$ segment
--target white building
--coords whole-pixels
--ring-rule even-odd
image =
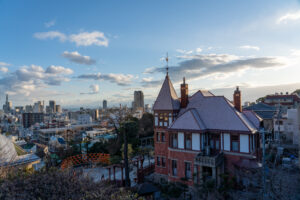
[[[279,138],[278,133],[284,137],[287,142],[291,142],[294,144],[299,144],[300,124],[300,108],[296,109],[287,109],[287,114],[286,114],[280,119],[279,120],[275,118],[274,121],[274,130],[276,138],[274,139],[278,139]]]
[[[86,114],[79,114],[77,120],[77,124],[91,124],[92,122],[92,117],[90,115]]]

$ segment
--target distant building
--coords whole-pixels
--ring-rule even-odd
[[[33,111],[33,106],[31,105],[26,105],[25,108],[25,112],[28,113],[34,112]]]
[[[44,106],[43,102],[39,101],[35,103],[34,102],[33,108],[33,112],[36,113],[40,113],[44,111]]]
[[[56,113],[56,102],[54,100],[50,100],[49,103],[50,113]]]
[[[265,130],[272,131],[274,127],[273,124],[273,119],[277,111],[276,107],[274,106],[269,105],[264,103],[259,103],[246,107],[245,107],[242,109],[255,112],[259,117],[263,119],[263,122]]]
[[[6,94],[6,101],[4,105],[3,104],[3,109],[5,113],[9,113],[11,111],[12,107],[12,102],[8,101],[8,94]]]
[[[91,124],[92,122],[92,117],[88,114],[79,114],[77,120],[77,124]]]
[[[62,111],[62,110],[60,105],[56,105],[56,111],[57,113],[61,113]]]
[[[36,123],[40,123],[44,122],[44,114],[42,113],[24,113],[22,114],[23,126],[24,128],[28,128],[35,124]]]
[[[144,108],[144,95],[142,91],[134,91],[134,99],[133,106],[133,110],[135,110],[139,108],[145,109]]]
[[[107,109],[107,100],[103,100],[103,109]]]
[[[276,106],[280,105],[283,112],[286,113],[287,111],[287,109],[297,108],[300,103],[300,96],[299,98],[298,94],[292,93],[294,94],[289,94],[287,91],[286,94],[280,93],[276,93],[273,95],[268,95],[264,98],[263,103],[274,106]]]
[[[23,113],[24,111],[24,107],[22,106],[17,106],[15,107],[16,113]]]
[[[145,107],[145,112],[146,112],[150,113],[151,111],[149,104],[146,104]]]

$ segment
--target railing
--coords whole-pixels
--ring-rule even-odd
[[[87,164],[91,163],[98,164],[96,163],[110,164],[110,154],[98,153],[91,153],[87,154],[81,154],[69,157],[62,161],[61,169],[65,169],[70,167],[77,166],[83,164]]]
[[[210,167],[216,167],[223,162],[224,158],[222,151],[221,153],[219,153],[215,155],[210,156],[204,155],[201,153],[198,154],[195,158],[195,164],[198,165]]]

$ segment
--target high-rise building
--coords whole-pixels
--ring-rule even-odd
[[[9,113],[11,111],[12,107],[12,102],[8,101],[8,94],[6,94],[6,101],[4,105],[3,104],[3,109],[5,113]]]
[[[25,112],[28,113],[34,112],[33,111],[33,106],[31,105],[26,105],[25,108]]]
[[[103,100],[103,109],[107,109],[107,100]]]
[[[144,96],[142,91],[134,91],[134,98],[133,109],[136,110],[138,108],[143,108],[144,110]]]
[[[23,113],[22,116],[23,126],[24,128],[28,128],[35,124],[35,123],[39,123],[44,122],[44,114],[42,113]]]
[[[56,113],[56,102],[54,100],[50,100],[49,103],[50,114],[51,113]]]
[[[33,112],[38,113],[40,113],[44,111],[44,106],[43,102],[39,101],[38,101],[34,103],[33,108]]]
[[[60,105],[56,105],[56,111],[57,113],[61,113],[62,111],[62,110]]]

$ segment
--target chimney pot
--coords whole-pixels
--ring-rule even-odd
[[[237,86],[235,91],[234,92],[233,96],[234,106],[239,112],[242,112],[242,108],[241,97],[241,91],[240,91],[238,86]]]
[[[188,84],[185,83],[185,77],[183,77],[183,84],[181,84],[181,108],[186,108],[188,103]]]

